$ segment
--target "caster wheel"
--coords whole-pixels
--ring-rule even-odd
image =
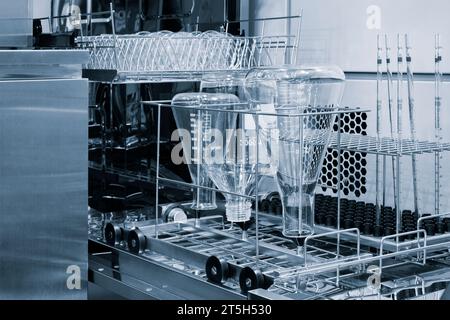
[[[243,293],[260,288],[262,288],[265,282],[264,277],[260,270],[254,270],[249,267],[245,267],[245,268],[241,270],[239,278],[240,287]]]
[[[214,256],[210,256],[207,260],[205,269],[208,280],[212,282],[217,284],[221,284],[225,279],[229,277],[229,267],[227,262]]]
[[[108,245],[113,246],[119,245],[122,240],[123,235],[122,233],[122,229],[119,227],[111,223],[108,223],[105,228],[104,230],[104,234],[105,240]]]
[[[136,229],[130,231],[128,237],[128,245],[129,251],[135,254],[141,254],[144,252],[146,244],[146,238],[144,234],[140,230],[136,228]]]

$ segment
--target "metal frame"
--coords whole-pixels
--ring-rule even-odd
[[[236,278],[244,266],[250,266],[262,271],[265,277],[274,283],[267,292],[278,297],[286,297],[293,294],[298,294],[299,283],[305,279],[313,277],[308,283],[326,283],[330,288],[328,294],[334,293],[343,281],[348,281],[365,270],[367,264],[379,262],[380,275],[384,269],[405,263],[404,256],[424,265],[429,259],[442,256],[442,250],[448,250],[449,246],[450,234],[429,237],[425,230],[402,233],[397,230],[396,234],[379,239],[361,235],[358,229],[341,230],[338,224],[338,230],[316,227],[318,234],[307,238],[301,256],[295,248],[289,248],[289,240],[269,234],[280,226],[279,218],[269,216],[259,213],[257,205],[255,209],[256,225],[255,230],[250,230],[247,241],[243,241],[238,230],[224,222],[223,218],[211,217],[185,224],[173,224],[161,223],[158,210],[153,224],[137,228],[145,235],[146,243],[142,259],[152,263],[147,256],[155,254],[162,255],[169,259],[174,259],[189,269],[193,267],[201,269],[208,257],[214,254],[225,259],[235,275],[224,283],[225,290],[236,288]],[[381,149],[388,156],[405,156],[413,154],[428,153],[446,150],[447,146],[426,142],[397,142],[392,139],[376,144],[376,138],[343,135],[339,129],[332,138],[332,147],[339,151],[346,150],[379,154]],[[163,108],[180,108],[200,110],[201,106],[172,106],[169,101],[142,101],[142,104],[157,108],[158,114],[156,184],[156,208],[159,204],[159,189],[166,185],[176,185],[186,188],[198,188],[217,191],[251,199],[258,203],[258,193],[254,196],[233,193],[160,177],[160,169],[161,112]],[[248,114],[255,116],[286,116],[267,113],[259,113],[255,111],[235,111],[211,109],[216,112]],[[366,111],[359,109],[341,109],[322,113],[327,114],[335,113],[340,115],[348,113]],[[400,239],[411,234],[418,234],[417,240],[401,242]],[[362,245],[378,249],[376,254],[361,249]],[[300,114],[292,115],[300,118],[311,114]],[[340,214],[340,201],[338,201],[338,221]],[[395,147],[399,145],[406,145],[401,150]],[[272,260],[280,261],[274,264],[267,262]],[[328,249],[332,244],[337,250]],[[338,199],[342,197],[337,189]],[[121,244],[122,248],[126,249],[126,244]],[[290,285],[281,285],[281,281]],[[355,144],[354,139],[360,143]]]

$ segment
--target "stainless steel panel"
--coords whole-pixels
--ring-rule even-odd
[[[212,299],[223,300],[243,300],[247,298],[238,292],[232,291],[189,274],[177,270],[171,269],[159,262],[146,259],[140,256],[134,255],[119,249],[107,246],[98,242],[91,241],[92,244],[102,248],[102,254],[96,255],[92,253],[89,257],[90,280],[105,289],[112,291],[121,296],[132,299],[185,300],[208,300]],[[115,261],[114,265],[119,265],[119,268],[111,269],[111,259]]]
[[[55,65],[80,65],[87,62],[89,58],[89,52],[86,50],[19,50],[21,51],[13,50],[2,50],[0,53],[0,65],[50,65],[53,67]]]
[[[0,256],[0,299],[85,299],[87,286],[87,130],[88,85],[86,80],[70,80],[0,81]],[[69,266],[78,266],[81,271],[81,290],[69,290],[66,283],[69,276],[66,272]]]
[[[21,18],[32,17],[33,1],[29,0],[16,0],[12,1],[1,1],[0,8],[0,18]]]
[[[61,78],[71,78],[78,79],[82,77],[81,65],[87,61],[89,57],[88,51],[82,50],[0,50],[0,79],[10,79]]]
[[[32,44],[32,36],[33,26],[32,22],[33,16],[33,1],[29,0],[16,0],[12,1],[0,1],[0,47],[14,47],[21,48],[30,47]]]

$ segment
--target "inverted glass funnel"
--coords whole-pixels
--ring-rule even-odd
[[[202,92],[215,93],[225,93],[237,95],[241,103],[248,104],[249,97],[245,89],[245,83],[246,73],[235,71],[221,71],[223,72],[208,73],[203,76],[200,89]],[[270,193],[276,191],[276,187],[273,178],[274,172],[267,154],[267,149],[260,146],[258,152],[259,154],[258,191],[265,190],[266,193]],[[250,114],[239,114],[238,119],[237,130],[249,139],[256,141],[256,130],[255,117]],[[249,151],[254,159],[256,159],[256,145],[252,145],[254,149]],[[261,144],[263,139],[259,139]]]
[[[254,130],[236,129],[236,118],[229,114],[223,114],[218,117],[218,122],[216,128],[223,132],[227,132],[227,135],[222,137],[222,142],[225,147],[222,151],[222,155],[217,155],[216,159],[211,158],[207,166],[209,175],[218,188],[234,194],[224,194],[226,201],[226,217],[229,222],[238,223],[244,223],[250,220],[252,209],[252,200],[241,196],[253,196],[256,185],[257,158],[256,153],[257,148],[256,143],[256,136]]]
[[[221,171],[226,172],[226,181],[214,179],[215,175],[213,173],[211,178],[219,188],[233,191],[233,192],[246,195],[253,195],[256,181],[256,162],[259,161],[258,175],[259,179],[258,184],[258,190],[264,190],[265,193],[270,193],[276,191],[271,164],[268,158],[266,149],[261,147],[257,148],[257,140],[255,118],[252,114],[238,114],[236,132],[227,151],[228,155],[226,164],[220,167],[219,166],[211,167],[211,169],[217,172]],[[248,108],[248,95],[245,89],[245,73],[234,71],[224,71],[204,75],[201,84],[201,91],[213,93],[227,93],[236,95],[242,104]],[[238,197],[228,197],[227,210],[228,208],[227,220],[238,223],[245,232],[248,225],[240,223],[249,221],[251,213],[251,202],[247,200],[243,201]],[[256,156],[257,151],[259,154],[259,160]]]
[[[271,108],[277,116],[260,123],[260,130],[266,137],[266,147],[276,170],[276,179],[283,206],[283,233],[286,237],[299,239],[314,234],[314,203],[315,189],[336,116],[333,112],[339,107],[342,97],[345,80],[342,70],[336,67],[304,67],[287,66],[278,68],[255,69],[248,74],[246,81],[246,88],[250,97],[253,108],[266,112]]]
[[[174,116],[178,129],[173,133],[172,138],[173,141],[181,140],[181,144],[172,151],[172,161],[176,164],[180,164],[185,163],[189,169],[193,183],[201,187],[214,188],[214,185],[208,175],[206,164],[206,158],[214,158],[215,153],[222,154],[223,145],[220,144],[222,140],[223,124],[218,129],[217,124],[222,121],[226,121],[227,116],[231,117],[229,120],[229,125],[235,128],[237,115],[230,113],[223,113],[211,111],[211,109],[226,109],[240,102],[235,95],[225,94],[195,93],[183,93],[175,96],[172,101],[173,111]],[[199,188],[194,191],[194,196],[192,208],[200,211],[217,209],[215,191]],[[188,107],[195,107],[198,109],[193,109]]]

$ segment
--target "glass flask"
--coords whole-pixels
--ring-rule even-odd
[[[222,132],[218,132],[216,128],[218,121],[224,121],[226,116],[234,117],[228,123],[235,126],[237,115],[229,113],[223,113],[209,111],[208,109],[223,109],[230,108],[235,104],[239,103],[239,99],[235,95],[225,94],[197,93],[183,93],[175,96],[172,101],[172,106],[177,106],[172,108],[178,129],[172,135],[172,141],[176,141],[181,140],[181,144],[172,151],[172,159],[173,163],[179,165],[183,163],[187,164],[193,183],[201,187],[214,188],[214,184],[209,177],[205,163],[205,157],[211,158],[213,154],[218,153],[222,154],[220,148],[224,147],[217,144],[223,140],[217,136],[222,136]],[[215,192],[212,190],[197,188],[194,193],[192,209],[199,211],[210,210],[217,209]],[[195,106],[198,110],[190,108]],[[182,156],[179,154],[182,149]]]
[[[208,73],[203,76],[201,83],[200,89],[202,92],[213,93],[226,93],[236,95],[242,103],[248,104],[249,97],[245,88],[245,81],[246,73],[235,71],[221,71],[223,72]],[[277,187],[273,178],[274,174],[274,171],[267,153],[267,149],[263,145],[260,138],[259,156],[258,189],[261,195],[277,191]],[[245,139],[252,139],[251,136],[255,141],[257,136],[256,131],[255,117],[250,114],[238,114],[238,130],[244,130],[240,133],[244,133],[248,137]],[[252,155],[255,158],[256,146],[254,146]]]
[[[267,112],[273,110],[275,117],[262,116],[263,120],[259,122],[260,132],[265,138],[265,144],[274,167],[276,168],[276,179],[283,206],[283,234],[287,237],[301,240],[310,235],[314,234],[314,203],[315,189],[334,123],[336,119],[336,114],[329,113],[337,110],[342,99],[345,77],[341,69],[337,67],[310,67],[284,66],[286,67],[257,69],[250,71],[246,80],[246,89],[250,97],[252,108],[258,111]]]
[[[224,193],[226,201],[225,208],[227,221],[238,224],[242,228],[244,239],[246,232],[246,222],[251,221],[252,205],[252,199],[247,197],[254,196],[255,186],[256,188],[257,158],[257,146],[256,131],[252,129],[248,130],[242,124],[243,114],[238,112],[248,111],[248,104],[242,103],[231,105],[227,110],[236,112],[219,112],[211,126],[215,132],[215,146],[214,151],[206,154],[214,156],[205,158],[208,175],[218,189],[230,193]],[[218,133],[225,133],[221,135]]]

